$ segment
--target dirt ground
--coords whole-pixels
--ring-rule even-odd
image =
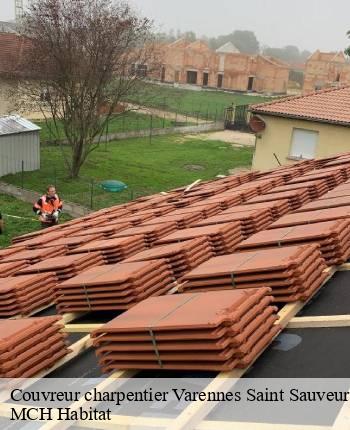
[[[254,147],[255,143],[255,135],[248,133],[243,133],[238,131],[226,130],[221,131],[217,131],[213,132],[196,134],[186,135],[185,137],[194,139],[207,140],[219,140],[228,143],[230,143],[237,147],[244,146],[249,146]]]

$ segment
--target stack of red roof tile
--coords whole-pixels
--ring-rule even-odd
[[[56,256],[65,255],[68,249],[64,246],[55,246],[53,247],[45,248],[28,250],[24,250],[14,254],[12,254],[2,259],[1,262],[11,262],[18,261],[25,262],[29,264],[35,264],[46,259]]]
[[[196,212],[198,211],[202,213],[203,217],[203,218],[207,218],[211,216],[215,215],[222,211],[222,208],[219,202],[204,203],[207,201],[200,203],[195,203],[194,205],[190,205],[184,208],[181,208],[174,210],[171,211],[171,215],[186,214]]]
[[[143,251],[146,247],[144,237],[143,235],[135,235],[137,236],[124,237],[94,241],[77,248],[70,252],[70,254],[90,253],[95,251],[99,251],[103,256],[107,264],[114,264],[119,262],[139,252]]]
[[[320,170],[318,171],[312,171],[302,176],[295,178],[287,183],[289,184],[293,184],[297,183],[306,182],[313,180],[325,179],[330,190],[331,189],[332,189],[344,182],[344,178],[340,170],[339,170],[335,172],[323,172]]]
[[[159,259],[165,259],[173,271],[176,279],[182,278],[183,274],[207,260],[211,258],[214,254],[207,237],[200,237],[200,238],[189,240],[182,242],[158,246],[148,250],[138,253],[124,261],[126,262],[137,261],[143,261]]]
[[[156,207],[142,210],[142,214],[143,216],[147,216],[149,215],[153,218],[155,217],[164,215],[172,211],[173,210],[171,206],[162,206],[160,207]],[[135,219],[132,221],[135,222]],[[138,224],[134,224],[132,225],[136,225]]]
[[[26,378],[33,377],[40,373],[41,371],[51,367],[62,358],[69,353],[65,340],[66,335],[61,331],[63,327],[59,317],[44,317],[40,318],[33,318],[14,320],[0,320],[0,347],[0,378]]]
[[[320,222],[330,221],[338,219],[350,218],[350,206],[342,206],[344,207],[335,208],[323,209],[312,211],[300,212],[296,213],[288,214],[280,218],[280,219],[269,225],[268,229],[280,228],[298,225],[308,224]]]
[[[161,238],[168,235],[170,233],[177,230],[177,222],[165,222],[167,223],[162,223],[158,225],[148,225],[133,227],[126,229],[119,233],[113,235],[113,238],[125,237],[129,237],[139,235],[143,235],[144,237],[145,243],[147,247],[151,247]]]
[[[169,198],[169,203],[173,204],[175,208],[178,208],[185,207],[196,202],[201,201],[203,200],[201,196],[192,196],[184,197],[180,196],[176,196],[170,199]]]
[[[229,190],[222,194],[236,194],[240,196],[241,200],[243,203],[256,196],[259,195],[258,187],[255,185],[249,183],[238,186],[233,190],[235,191]]]
[[[47,235],[39,235],[29,239],[24,240],[18,243],[13,244],[12,247],[23,247],[28,250],[32,249],[36,249],[48,244],[49,243],[54,240],[56,240],[63,237],[62,233],[56,230],[56,231],[51,232],[47,230]]]
[[[331,167],[347,165],[346,166],[350,163],[350,157],[349,155],[345,155],[347,156],[340,157],[336,159],[329,161],[322,166],[322,168],[326,168]]]
[[[52,303],[54,299],[53,292],[53,288],[57,283],[57,279],[54,273],[47,273],[43,274],[39,274],[2,278],[0,278],[0,318],[6,318],[23,315],[27,315],[45,305]]]
[[[324,166],[322,169],[318,170],[321,173],[336,173],[340,172],[344,181],[348,180],[350,176],[350,164],[344,163],[341,164],[343,165],[335,166],[327,166],[329,167]]]
[[[332,221],[303,225],[267,230],[257,233],[238,245],[237,249],[241,250],[245,250],[265,248],[310,243],[318,243],[321,248],[322,255],[328,265],[341,264],[347,261],[350,256],[350,219],[341,219]]]
[[[15,244],[19,244],[19,243],[29,239],[44,235],[43,230],[38,230],[40,231],[36,231],[22,235],[15,237],[12,239],[12,243]],[[59,226],[54,226],[49,229],[49,232],[60,229],[57,227]]]
[[[55,289],[56,304],[57,308],[60,313],[79,311],[120,310],[124,310],[133,306],[137,303],[148,297],[161,295],[167,293],[174,285],[174,274],[165,260],[160,259],[137,262],[122,263],[111,265],[94,267],[69,280],[57,285]]]
[[[233,206],[239,205],[243,202],[241,197],[239,193],[231,192],[230,194],[224,193],[218,194],[205,200],[206,203],[219,203],[221,208],[223,209],[227,209]],[[203,203],[204,202],[199,203],[202,205]],[[192,208],[195,205],[191,205]]]
[[[177,229],[181,229],[188,228],[195,224],[204,218],[202,211],[192,209],[192,211],[188,213],[182,214],[175,214],[171,213],[149,220],[145,221],[141,226],[152,225],[158,225],[163,223],[176,222]]]
[[[235,248],[243,239],[240,222],[233,222],[229,223],[199,227],[194,227],[177,231],[159,240],[156,244],[159,245],[181,242],[183,241],[200,237],[208,237],[209,242],[215,254],[220,255],[232,252]]]
[[[288,200],[274,200],[272,201],[259,203],[240,205],[229,208],[222,212],[222,214],[227,213],[235,213],[247,211],[252,210],[262,210],[267,209],[270,211],[273,221],[279,218],[285,214],[291,211],[291,209]]]
[[[305,204],[311,200],[308,191],[306,187],[301,189],[293,190],[281,192],[277,192],[272,194],[267,194],[258,196],[251,199],[246,204],[265,202],[277,200],[288,200],[290,206],[292,210],[294,210]]]
[[[300,212],[317,210],[345,206],[349,206],[350,204],[350,196],[342,196],[344,197],[325,198],[321,198],[317,200],[304,205],[300,208],[295,211],[296,213]]]
[[[270,289],[261,288],[253,290],[219,291],[206,293],[166,296],[148,299],[111,321],[92,333],[93,341],[102,371],[107,373],[115,369],[172,369],[226,371],[239,367],[245,367],[251,364],[271,342],[281,329],[275,323],[278,318],[276,314],[277,309],[271,305]]]
[[[322,257],[318,244],[310,245],[294,246],[264,250],[255,250],[251,252],[242,252],[213,258],[194,269],[190,272],[186,273],[179,288],[179,292],[197,292],[249,288],[268,287],[272,289],[272,294],[277,302],[290,302],[300,300],[307,300],[316,291],[320,288],[327,276],[325,262]]]
[[[90,234],[79,236],[65,237],[51,241],[40,246],[47,248],[46,247],[60,246],[61,245],[66,246],[68,250],[71,250],[81,246],[84,244],[94,241],[95,241],[104,237],[102,233],[96,234]]]
[[[323,158],[319,159],[314,159],[315,169],[320,169],[329,163],[330,162],[335,161],[339,158],[336,156],[332,156],[330,157]]]
[[[329,189],[327,183],[324,179],[322,179],[313,181],[294,184],[285,185],[277,187],[267,193],[276,193],[288,191],[301,189],[305,188],[308,190],[311,200],[317,199],[324,194],[328,192]]]
[[[320,199],[326,199],[338,197],[349,196],[350,194],[350,185],[349,181],[348,181],[343,184],[336,187],[322,196]]]
[[[149,212],[146,213],[140,212],[123,217],[119,218],[115,218],[114,220],[110,220],[105,222],[105,225],[112,225],[123,224],[127,223],[131,226],[136,226],[141,224],[148,220],[155,218],[155,215]]]
[[[76,232],[71,235],[73,237],[77,236],[90,235],[94,234],[102,235],[104,238],[108,238],[119,232],[131,227],[131,223],[127,222],[126,222],[115,224],[109,220],[108,225],[102,225],[97,227],[85,229],[79,230],[81,231]]]
[[[255,210],[240,212],[233,213],[229,212],[225,212],[203,220],[197,222],[195,226],[204,226],[213,225],[232,222],[240,222],[243,237],[248,237],[252,234],[264,229],[273,222],[273,218],[269,209],[255,209]]]
[[[10,256],[18,253],[25,250],[25,247],[23,246],[11,246],[11,247],[0,249],[0,262],[1,262],[6,258]]]
[[[27,265],[28,264],[23,261],[10,262],[6,263],[2,263],[0,259],[0,278],[2,278],[12,276],[17,273],[17,271],[27,266]]]
[[[105,263],[104,258],[99,251],[88,253],[62,256],[45,259],[45,260],[20,270],[17,274],[19,275],[39,273],[54,272],[59,280],[69,279],[75,276],[85,270],[92,267],[101,265]]]

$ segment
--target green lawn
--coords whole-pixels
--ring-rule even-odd
[[[199,116],[203,118],[219,119],[223,118],[224,109],[232,104],[239,105],[253,104],[270,101],[271,97],[226,92],[217,90],[192,90],[176,88],[168,86],[148,83],[140,83],[136,91],[128,97],[128,100],[141,105],[154,107],[170,111],[174,111],[191,116]]]
[[[40,222],[37,221],[35,215],[32,210],[32,205],[3,194],[0,194],[0,210],[3,216],[5,223],[5,229],[3,234],[0,234],[0,248],[5,247],[11,244],[11,239],[16,236],[18,236],[40,229]],[[66,215],[62,215],[62,221],[70,219],[70,217]]]
[[[186,124],[175,122],[175,118],[172,120],[162,118],[148,115],[131,111],[126,113],[116,115],[109,120],[108,129],[106,128],[105,132],[111,133],[124,132],[147,129],[154,128],[166,128],[178,125],[186,125]],[[51,141],[56,139],[50,130],[50,129],[54,130],[53,122],[51,120],[47,123],[44,121],[36,121],[36,124],[40,126],[42,129],[40,133],[41,142]],[[59,138],[64,140],[65,136],[62,125],[59,123],[58,127],[59,131]]]
[[[41,153],[42,159],[40,171],[24,173],[24,188],[31,189],[42,193],[47,184],[51,183],[56,185],[63,200],[76,202],[86,206],[90,206],[92,189],[93,207],[95,209],[127,201],[140,196],[167,190],[191,183],[200,178],[204,180],[213,178],[219,174],[226,174],[229,169],[241,166],[250,166],[253,153],[253,148],[236,148],[229,144],[218,141],[208,141],[176,135],[153,137],[151,144],[148,138],[138,138],[110,143],[106,148],[104,144],[92,154],[82,169],[80,179],[74,180],[69,180],[64,169],[60,149],[55,146],[43,146]],[[100,181],[110,179],[120,180],[126,183],[129,188],[121,193],[113,194],[105,192],[97,185]],[[21,186],[21,174],[5,176],[3,181]],[[200,170],[192,170],[199,166]]]

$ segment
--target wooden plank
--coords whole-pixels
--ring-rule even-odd
[[[111,420],[107,422],[95,421],[78,421],[77,425],[82,428],[86,428],[106,430],[112,429],[125,430],[130,430],[134,427],[138,428],[147,429],[166,428],[172,423],[173,419],[169,418],[139,417],[120,415],[111,415]],[[318,426],[295,425],[262,423],[242,422],[214,421],[203,421],[196,426],[195,430],[332,430],[332,427]]]
[[[322,316],[300,317],[296,317],[291,319],[287,326],[289,328],[316,328],[339,327],[350,327],[350,315],[331,315],[329,316]]]
[[[349,430],[350,428],[350,401],[345,401],[333,425],[332,429],[335,430]]]
[[[341,271],[349,271],[350,269],[350,263],[346,263],[342,264],[341,266],[339,266],[338,270]]]
[[[187,193],[188,192],[201,182],[201,179],[199,179],[197,180],[188,186],[187,187],[184,191],[184,193]]]
[[[92,393],[94,389],[98,392],[108,390],[109,386],[116,383],[119,378],[121,383],[117,385],[119,387],[129,379],[135,375],[138,371],[130,371],[126,370],[124,371],[118,371],[114,373],[109,377],[104,380],[99,384],[92,390],[90,392]],[[39,428],[42,430],[65,430],[72,426],[74,423],[71,421],[62,422],[62,421],[53,420],[53,421],[48,422]],[[89,402],[83,397],[76,402],[75,402],[69,406],[71,411],[77,410],[87,404],[90,406],[94,406],[94,402]],[[113,387],[114,390],[117,387]],[[95,403],[98,404],[98,402]],[[57,417],[57,415],[54,416]]]
[[[87,312],[76,312],[72,313],[66,313],[62,315],[62,317],[64,324],[66,324],[74,320],[78,319],[87,314]]]
[[[49,308],[54,306],[56,304],[52,303],[47,304],[33,311],[26,315],[17,315],[10,318],[8,319],[20,319],[30,317],[35,315]]]
[[[89,333],[102,327],[105,324],[66,324],[64,328],[64,331],[68,333]]]

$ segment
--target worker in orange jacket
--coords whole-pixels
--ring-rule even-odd
[[[41,222],[43,228],[51,227],[58,224],[58,219],[63,207],[63,204],[56,192],[55,186],[51,185],[47,187],[46,194],[41,197],[33,206],[33,211],[38,215]]]

